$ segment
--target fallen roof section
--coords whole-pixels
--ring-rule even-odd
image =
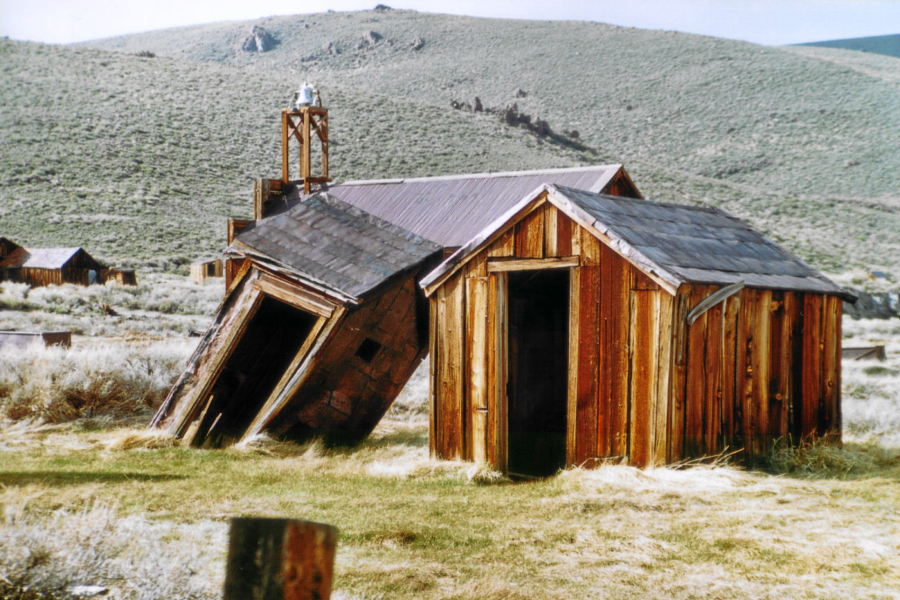
[[[831,294],[852,302],[856,297],[829,280],[789,252],[778,246],[741,220],[719,209],[622,198],[551,184],[541,186],[523,198],[512,208],[473,238],[423,279],[420,284],[428,294],[505,228],[508,223],[546,192],[548,201],[593,232],[604,242],[671,291],[683,283],[727,285],[742,281],[749,287]]]
[[[326,192],[319,192],[294,205],[286,211],[258,221],[244,230],[226,252],[230,255],[241,254],[286,270],[343,301],[357,302],[367,293],[383,284],[396,274],[414,267],[441,249],[436,244],[347,203]]]

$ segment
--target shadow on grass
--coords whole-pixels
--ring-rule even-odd
[[[121,473],[86,472],[44,471],[33,471],[31,472],[6,472],[0,473],[0,486],[23,486],[31,484],[37,484],[55,487],[60,487],[93,483],[121,483],[129,481],[165,481],[186,479],[186,476],[173,474]]]

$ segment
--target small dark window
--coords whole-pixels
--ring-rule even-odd
[[[366,338],[362,343],[356,353],[356,356],[367,363],[371,363],[382,346],[381,344],[370,338]]]

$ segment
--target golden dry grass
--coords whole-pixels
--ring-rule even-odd
[[[767,472],[741,470],[726,461],[643,470],[616,463],[566,471],[543,481],[512,482],[481,466],[429,458],[423,378],[417,376],[405,397],[367,440],[355,447],[328,447],[317,441],[301,446],[262,436],[227,450],[199,450],[178,446],[168,437],[138,429],[85,427],[82,421],[64,425],[4,422],[0,428],[0,503],[8,518],[0,531],[0,550],[7,539],[30,548],[66,519],[102,517],[109,531],[130,531],[137,526],[148,541],[169,549],[161,554],[207,575],[197,598],[213,598],[221,588],[228,517],[242,515],[281,516],[333,523],[340,531],[334,598],[341,600],[398,599],[689,598],[896,598],[900,567],[900,446],[893,444],[896,401],[891,376],[866,377],[863,366],[845,365],[845,447],[817,445],[771,454]],[[892,345],[899,337],[889,323],[847,322],[844,330],[858,342],[880,335]],[[64,556],[67,543],[78,548],[86,542],[73,534],[50,549]],[[89,515],[98,504],[115,507],[113,517]],[[880,421],[863,408],[871,401],[880,408]]]

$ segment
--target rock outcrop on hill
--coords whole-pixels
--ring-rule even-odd
[[[270,50],[276,45],[276,41],[273,36],[262,27],[257,25],[252,28],[250,34],[241,42],[241,50],[249,52],[255,52],[262,53]]]

